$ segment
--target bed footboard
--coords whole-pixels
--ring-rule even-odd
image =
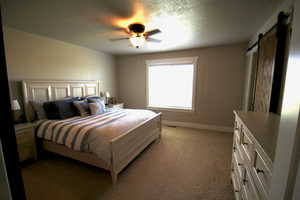
[[[111,141],[111,168],[110,170],[112,178],[112,182],[116,184],[118,174],[140,153],[151,143],[156,139],[160,137],[161,133],[161,112],[152,118],[133,128],[132,129]]]

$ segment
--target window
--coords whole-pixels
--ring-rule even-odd
[[[191,58],[165,59],[166,60],[155,60],[147,61],[148,95],[148,107],[153,108],[173,109],[190,110],[194,110],[194,97],[196,66],[197,57],[193,57]]]

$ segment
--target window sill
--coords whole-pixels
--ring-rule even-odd
[[[176,108],[169,108],[159,107],[147,106],[147,109],[153,110],[164,111],[179,112],[184,112],[191,113],[196,111],[193,109]]]

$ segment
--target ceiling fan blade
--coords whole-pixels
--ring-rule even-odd
[[[117,31],[123,31],[127,32],[125,28],[117,27],[112,26],[112,30]]]
[[[149,36],[159,33],[161,33],[161,30],[157,29],[155,29],[145,32],[146,37],[147,36]]]
[[[130,35],[130,33],[127,28],[115,27],[115,30],[118,31],[123,32]]]
[[[128,40],[129,38],[130,37],[127,37],[123,38],[111,38],[110,41],[115,41],[124,40]]]
[[[162,42],[162,40],[151,38],[150,37],[146,39],[148,40],[146,41],[150,42],[154,42],[158,43]]]
[[[111,24],[107,25],[103,25],[100,27],[106,30],[113,31],[115,33],[119,33],[125,35],[123,36],[127,35],[130,35],[130,33],[127,28],[118,27],[113,25],[109,25]]]

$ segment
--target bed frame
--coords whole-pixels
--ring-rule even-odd
[[[117,183],[117,178],[119,173],[139,154],[151,143],[161,135],[161,113],[159,113],[149,119],[110,141],[111,159],[111,164],[109,165],[94,154],[90,153],[75,151],[62,145],[54,143],[50,141],[43,140],[43,148],[48,151],[56,153],[94,166],[110,171],[113,184]],[[65,81],[63,80],[59,81],[37,80],[25,80],[21,82],[23,86],[24,104],[25,112],[27,121],[34,121],[34,113],[29,101],[41,101],[43,102],[60,99],[67,97],[81,97],[89,95],[99,95],[99,81]]]

